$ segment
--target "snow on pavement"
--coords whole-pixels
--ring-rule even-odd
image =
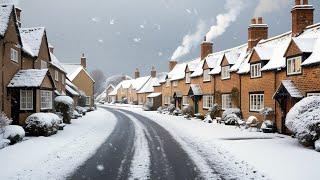
[[[243,130],[234,127],[217,124],[210,124],[204,123],[198,120],[187,120],[182,117],[161,114],[154,112],[146,112],[136,108],[121,107],[148,117],[156,122],[165,128],[181,143],[181,141],[188,142],[187,146],[198,152],[202,157],[206,157],[223,177],[241,179],[246,179],[250,178],[257,179],[289,179],[293,180],[306,179],[314,180],[318,179],[318,169],[320,162],[320,154],[311,149],[303,147],[294,139],[288,136],[277,134],[266,134],[258,132]],[[185,146],[183,142],[181,146]],[[191,153],[190,156],[194,158]]]
[[[48,137],[32,137],[27,140],[12,146],[0,150],[0,158],[2,162],[11,162],[0,164],[1,173],[0,174],[0,179],[37,179],[41,180],[60,179],[64,179],[91,156],[95,153],[98,147],[104,142],[114,129],[117,121],[115,116],[111,113],[99,108],[98,110],[89,113],[85,116],[76,120],[72,120],[72,124],[66,126],[64,130],[58,132],[58,134]]]
[[[150,136],[148,132],[142,123],[138,120],[132,116],[128,114],[125,114],[133,121],[135,128],[135,133],[134,150],[134,154],[133,159],[130,166],[130,175],[129,179],[137,179],[141,180],[150,178],[150,166],[151,162],[150,157],[150,149],[149,151],[147,136]]]

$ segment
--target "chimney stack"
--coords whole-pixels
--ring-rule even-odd
[[[207,57],[207,56],[213,52],[213,43],[209,42],[208,43],[205,35],[204,40],[201,45],[201,52],[200,56],[201,60],[202,60]]]
[[[175,67],[178,62],[175,60],[170,60],[169,63],[169,71],[172,71],[174,67]]]
[[[81,65],[82,65],[85,70],[87,67],[86,57],[85,57],[84,53],[82,53],[81,60]]]
[[[295,5],[292,9],[291,11],[292,17],[292,36],[295,37],[300,35],[304,30],[307,26],[312,25],[314,20],[314,16],[313,11],[314,13],[314,8],[313,6],[308,4],[308,0],[303,0],[301,5],[301,0],[295,0]]]
[[[54,50],[54,46],[49,43],[49,49],[50,53],[52,53],[53,55]]]
[[[156,77],[156,71],[154,66],[153,65],[151,72],[151,77],[154,78]]]
[[[15,10],[17,22],[19,27],[21,27],[21,14],[22,10],[20,8],[16,7],[15,6]]]
[[[140,76],[140,72],[138,68],[136,68],[134,75],[135,79],[139,78]]]
[[[254,18],[251,20],[251,24],[248,28],[248,50],[252,50],[259,42],[259,41],[263,39],[267,39],[268,37],[268,25],[264,24],[262,16],[258,18]]]

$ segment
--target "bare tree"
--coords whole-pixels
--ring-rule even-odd
[[[95,93],[95,96],[101,93],[102,92],[104,87],[102,87],[104,83],[104,82],[106,79],[106,77],[103,72],[99,69],[96,69],[94,70],[90,73],[91,77],[95,80],[95,84],[94,86],[96,95]]]

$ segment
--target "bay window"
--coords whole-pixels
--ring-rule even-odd
[[[20,110],[33,110],[33,91],[31,90],[20,90]]]

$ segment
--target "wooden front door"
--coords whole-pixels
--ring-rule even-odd
[[[198,100],[199,102],[198,96],[194,96],[194,110],[195,114],[199,113],[199,109]]]
[[[19,118],[20,108],[20,104],[19,100],[20,98],[20,94],[18,90],[13,90],[11,93],[11,113],[13,121],[12,124],[15,125],[19,125]]]

